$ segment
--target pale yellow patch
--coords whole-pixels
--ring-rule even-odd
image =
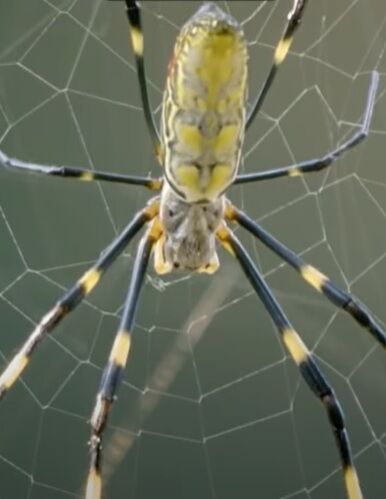
[[[93,268],[88,271],[80,278],[79,283],[79,284],[83,286],[86,295],[87,294],[91,292],[91,291],[96,285],[99,281],[101,276],[101,272],[98,270],[94,268]]]
[[[295,167],[293,168],[291,168],[288,172],[288,176],[293,177],[302,176],[303,174],[301,170],[299,168]]]
[[[288,52],[292,42],[292,37],[288,37],[290,38],[285,38],[279,41],[278,45],[276,48],[274,56],[274,61],[276,65],[277,65],[281,64],[287,55]]]
[[[151,190],[158,191],[159,191],[162,189],[163,183],[162,179],[152,179],[150,182],[149,186]]]
[[[237,216],[237,209],[231,204],[229,200],[226,200],[225,217],[228,219],[234,221]]]
[[[203,142],[204,139],[197,126],[193,125],[180,125],[177,130],[179,142],[180,142],[183,149],[188,151],[192,154],[198,155],[202,152]]]
[[[199,187],[200,173],[198,168],[194,166],[190,165],[181,165],[176,169],[175,175],[177,179],[178,185],[191,189],[195,191],[199,191]]]
[[[205,36],[205,44],[202,50],[202,62],[200,66],[197,70],[197,74],[207,88],[207,104],[211,107],[217,103],[219,91],[230,79],[233,73],[234,59],[235,55],[239,52],[240,46],[237,38],[233,33],[218,35],[210,35],[206,32],[203,36]],[[202,40],[197,40],[198,44],[202,43]]]
[[[205,193],[209,199],[217,197],[225,188],[229,183],[231,176],[231,169],[229,165],[225,164],[221,165],[221,164],[213,168],[209,183],[206,189],[205,188]]]
[[[163,253],[164,237],[161,237],[157,242],[155,245],[154,252],[154,268],[157,274],[161,275],[164,274],[171,272],[173,270],[173,266],[170,262],[166,262],[163,256]]]
[[[160,203],[159,198],[158,198],[151,200],[146,207],[144,211],[148,219],[151,220],[157,216],[159,212]]]
[[[137,28],[131,28],[131,37],[133,48],[135,54],[141,56],[143,55],[143,35],[141,31]]]
[[[214,153],[217,157],[225,154],[229,154],[236,146],[240,128],[238,124],[224,126],[221,130],[214,141],[213,147]]]
[[[358,477],[356,471],[353,467],[349,466],[344,471],[344,477],[346,488],[348,495],[348,499],[363,499],[363,497],[359,483]]]
[[[306,266],[301,267],[300,272],[303,278],[316,289],[321,292],[323,285],[329,280],[326,276],[319,271],[313,267],[309,265],[304,265]]]
[[[217,229],[216,235],[219,240],[224,248],[233,256],[235,256],[235,252],[231,243],[231,239],[230,232],[228,228],[225,224],[221,225],[218,231]]]
[[[131,343],[131,337],[128,331],[120,331],[115,339],[110,355],[109,360],[119,366],[123,368],[126,364],[130,349]]]
[[[29,361],[28,357],[23,353],[18,353],[13,359],[7,367],[0,377],[0,391],[4,388],[9,389],[20,376],[24,370]]]
[[[302,340],[296,332],[296,331],[290,328],[286,328],[283,332],[283,339],[284,343],[290,354],[296,363],[298,365],[303,362],[307,360],[310,354],[306,346]]]
[[[83,181],[90,181],[94,180],[94,176],[93,172],[89,171],[86,171],[81,174],[80,179]]]
[[[88,499],[99,499],[101,498],[102,486],[102,482],[100,474],[93,468],[92,468],[89,473],[87,481],[86,493],[85,498]]]
[[[150,229],[148,230],[147,237],[151,238],[153,240],[153,244],[161,238],[164,232],[163,226],[162,223],[159,218],[155,218],[152,223]]]
[[[210,261],[208,266],[202,267],[197,270],[197,272],[202,273],[212,274],[216,272],[218,269],[220,265],[219,260],[217,254],[215,254]]]

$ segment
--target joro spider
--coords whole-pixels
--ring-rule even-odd
[[[236,20],[213,3],[205,3],[184,25],[177,39],[171,60],[163,99],[161,133],[157,129],[149,102],[143,56],[143,38],[139,7],[135,1],[125,0],[144,114],[156,157],[165,171],[161,179],[146,177],[113,174],[70,167],[44,166],[14,159],[0,151],[0,162],[8,168],[87,181],[103,181],[142,186],[159,193],[142,210],[137,213],[119,236],[109,245],[96,262],[58,301],[42,319],[0,376],[0,397],[4,396],[26,368],[36,347],[96,286],[105,272],[142,228],[148,226],[138,246],[130,283],[119,327],[101,381],[91,419],[91,461],[85,494],[87,499],[102,498],[101,460],[103,435],[130,351],[131,335],[141,288],[150,257],[153,252],[155,271],[159,274],[170,272],[178,268],[207,273],[214,273],[219,266],[215,243],[219,243],[237,260],[275,325],[286,349],[298,367],[306,383],[325,408],[339,450],[347,498],[358,499],[363,497],[354,464],[343,414],[335,394],[310,352],[287,318],[250,256],[228,226],[227,222],[234,222],[242,226],[298,272],[301,277],[337,307],[343,309],[386,348],[386,334],[365,307],[354,297],[334,284],[330,279],[286,247],[230,202],[223,193],[232,185],[290,176],[297,176],[327,168],[346,151],[357,145],[367,136],[375,102],[379,78],[377,71],[372,74],[361,128],[342,144],[322,157],[289,166],[248,174],[237,174],[244,136],[264,102],[279,67],[286,57],[309,0],[294,0],[282,35],[275,49],[271,68],[251,107],[247,112],[247,46],[242,30]]]

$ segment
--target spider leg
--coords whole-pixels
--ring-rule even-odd
[[[216,234],[222,244],[239,262],[246,276],[262,302],[279,332],[284,345],[289,354],[297,365],[304,380],[314,394],[322,403],[326,411],[338,448],[343,469],[344,480],[348,499],[363,499],[352,455],[350,443],[345,424],[343,412],[333,390],[319,368],[311,353],[290,323],[270,289],[261,275],[244,247],[227,227],[222,226]]]
[[[0,162],[4,167],[12,169],[66,178],[75,178],[84,181],[104,181],[142,186],[152,190],[159,191],[162,186],[162,180],[148,177],[133,176],[96,171],[75,167],[58,166],[48,165],[43,165],[27,162],[7,156],[4,152],[0,150]]]
[[[54,306],[40,321],[0,376],[0,400],[21,375],[29,363],[32,355],[39,343],[46,338],[49,333],[60,323],[62,319],[76,308],[81,302],[93,289],[98,283],[104,273],[122,252],[126,246],[130,241],[146,223],[152,220],[158,213],[159,205],[158,198],[153,198],[144,209],[137,213],[121,234],[111,243],[101,255],[95,264],[81,276],[79,280],[74,284]]]
[[[141,21],[140,8],[135,0],[125,0],[126,4],[126,11],[130,28],[131,39],[136,65],[141,97],[145,119],[156,156],[160,162],[161,154],[161,141],[157,127],[155,123],[149,99],[144,60],[144,39]]]
[[[306,282],[326,297],[335,306],[345,311],[360,325],[369,331],[369,332],[383,348],[386,348],[386,334],[366,308],[359,300],[340,288],[317,269],[310,265],[266,231],[257,223],[240,210],[229,204],[227,210],[226,215],[228,219],[236,222],[247,230],[256,237],[276,254],[297,271]]]
[[[160,224],[156,218],[152,226],[140,241],[135,260],[131,280],[120,323],[110,354],[109,359],[103,372],[99,389],[91,419],[91,461],[86,490],[86,499],[100,499],[102,491],[101,466],[102,442],[103,433],[106,426],[109,413],[116,398],[116,393],[120,384],[129,353],[131,341],[131,333],[135,318],[140,292],[144,279],[151,251],[155,242],[159,239],[161,233]]]
[[[287,17],[287,24],[286,24],[282,35],[276,47],[274,54],[273,63],[266,79],[247,116],[246,123],[246,130],[251,125],[264,102],[266,96],[272,85],[278,69],[286,57],[292,43],[294,34],[299,26],[308,0],[294,0],[293,7]]]
[[[366,106],[362,123],[360,129],[355,132],[348,140],[332,151],[328,153],[323,157],[310,160],[294,165],[254,173],[238,175],[233,184],[239,184],[271,179],[286,176],[300,176],[305,173],[319,171],[330,166],[344,153],[350,149],[355,147],[367,137],[375,103],[375,99],[379,82],[379,72],[373,71],[371,76],[371,80],[368,92]]]

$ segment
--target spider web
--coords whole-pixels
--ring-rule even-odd
[[[222,267],[214,278],[177,273],[159,279],[150,269],[144,288],[125,379],[112,413],[104,444],[105,497],[114,499],[168,497],[172,499],[345,498],[337,452],[324,411],[305,386],[280,343],[276,331],[235,262],[222,253]],[[386,19],[384,0],[311,1],[301,29],[262,111],[247,135],[241,169],[249,172],[289,164],[324,154],[359,127],[372,69],[379,69],[381,78],[369,139],[326,171],[301,178],[280,179],[231,189],[230,198],[286,244],[360,298],[386,327],[385,301],[386,255],[385,91],[386,73],[385,47]],[[143,119],[122,3],[90,0],[13,0],[0,6],[0,147],[10,155],[39,163],[76,165],[114,172],[159,175]],[[23,379],[0,405],[0,470],[2,498],[59,499],[81,497],[88,466],[89,420],[98,384],[117,326],[130,275],[135,247],[134,242],[108,273],[95,293],[40,347]],[[147,193],[125,186],[87,183],[19,174],[0,169],[0,363],[5,364],[35,324],[63,292],[87,268],[148,198]],[[365,497],[375,499],[385,497],[386,366],[384,353],[361,328],[305,285],[295,273],[254,240],[237,230],[290,318],[333,385],[342,404]],[[168,59],[177,31],[198,6],[196,2],[143,2],[148,79],[152,101],[158,113]],[[250,89],[254,95],[269,67],[275,45],[292,2],[220,2],[243,23],[250,46]]]

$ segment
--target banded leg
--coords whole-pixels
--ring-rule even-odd
[[[360,129],[355,132],[348,140],[338,147],[321,158],[317,158],[293,165],[255,173],[238,175],[233,184],[240,184],[271,179],[286,176],[300,176],[305,173],[319,171],[328,167],[336,161],[342,154],[356,146],[366,138],[368,134],[374,108],[376,95],[379,83],[379,72],[373,71],[372,73],[363,120]]]
[[[279,67],[286,57],[292,43],[295,32],[300,24],[304,11],[306,5],[308,0],[294,0],[293,8],[288,15],[288,20],[283,33],[276,47],[273,60],[273,63],[266,79],[250,110],[246,120],[246,130],[250,126],[263,104],[266,96],[273,83],[276,74]]]
[[[246,276],[267,310],[278,330],[284,345],[290,355],[297,365],[304,380],[314,394],[323,404],[330,422],[341,459],[346,490],[348,499],[363,499],[355,467],[353,461],[349,439],[345,425],[343,412],[333,390],[315,362],[313,356],[292,326],[282,310],[279,304],[243,246],[227,227],[222,227],[216,234],[223,245],[239,262]]]
[[[7,156],[4,152],[0,150],[0,164],[7,168],[53,176],[58,176],[64,178],[73,178],[84,181],[105,181],[146,187],[151,190],[158,191],[162,188],[162,180],[146,177],[125,175],[119,174],[95,171],[76,167],[72,167],[48,165],[43,165],[27,162]]]
[[[160,236],[159,224],[157,219],[146,235],[142,238],[138,248],[130,284],[117,334],[111,350],[108,362],[103,372],[99,390],[91,419],[91,461],[86,490],[86,499],[100,499],[102,492],[101,466],[102,438],[110,410],[116,397],[116,393],[120,383],[129,353],[131,341],[131,333],[135,318],[140,292],[144,279],[151,251],[154,244]]]
[[[29,363],[32,355],[38,345],[61,321],[64,317],[74,310],[93,289],[98,283],[104,273],[122,252],[126,246],[130,241],[146,223],[153,219],[158,214],[159,204],[158,199],[153,199],[146,207],[137,214],[124,230],[101,255],[95,264],[87,271],[80,278],[65,294],[55,305],[40,321],[17,353],[0,376],[0,400],[21,375]]]
[[[131,36],[131,40],[136,64],[138,80],[140,89],[141,99],[146,123],[157,159],[161,162],[161,142],[158,130],[154,120],[154,118],[150,104],[147,85],[144,61],[144,40],[141,22],[140,8],[135,0],[125,0],[126,4],[126,11],[129,23]]]
[[[317,269],[307,263],[300,257],[280,242],[244,213],[233,206],[229,204],[227,208],[226,215],[228,219],[236,222],[247,230],[256,237],[276,254],[297,271],[305,281],[315,289],[321,293],[334,305],[345,311],[361,326],[368,330],[369,332],[382,347],[386,349],[386,334],[361,302],[350,294],[341,289],[326,276]]]

